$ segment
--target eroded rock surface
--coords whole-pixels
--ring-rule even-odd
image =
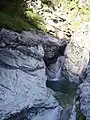
[[[86,118],[86,120],[90,120],[90,60],[85,71],[84,76],[84,82],[79,86],[79,90],[78,93],[80,105],[80,109]]]
[[[59,95],[56,95],[57,98],[61,105],[62,100],[61,102],[60,96],[63,96],[63,92],[65,97],[65,93],[68,94],[69,98],[75,99],[73,98],[76,97],[75,91],[78,89],[79,89],[78,97],[74,103],[72,108],[72,112],[69,119],[72,120],[80,120],[78,119],[86,120],[84,119],[89,120],[90,118],[90,86],[89,82],[90,76],[90,42],[90,31],[89,33],[90,24],[85,23],[87,24],[82,26],[80,30],[75,32],[69,44],[67,45],[65,53],[62,57],[64,58],[64,62],[63,66],[61,66],[57,67],[58,59],[57,62],[47,67],[47,71],[48,79],[50,80],[52,80],[47,83],[48,85],[49,86],[55,90],[62,92],[62,94],[60,93],[56,93]],[[80,108],[78,112],[79,115],[78,116],[76,112],[75,115],[73,111],[76,111],[77,104],[79,101],[79,106]],[[60,69],[60,73],[61,73],[59,77],[58,75],[58,79],[56,79],[56,75],[59,68]],[[79,84],[81,86],[78,88]],[[67,99],[65,98],[64,98],[65,100]],[[74,91],[74,95],[73,93]],[[77,100],[78,98],[78,102]],[[64,117],[63,119],[65,119]],[[60,60],[60,57],[59,58]]]
[[[77,82],[75,83],[79,84],[84,81],[80,79],[80,77],[83,73],[83,72],[89,61],[90,43],[89,45],[90,36],[89,32],[86,32],[84,31],[86,30],[88,31],[89,30],[89,26],[88,28],[83,28],[82,26],[81,30],[75,32],[72,38],[72,39],[68,45],[65,52],[66,60],[65,58],[65,63],[63,69],[63,76],[67,76],[67,79],[69,79],[69,81],[73,82]]]
[[[48,59],[48,57],[53,58],[58,51],[59,49],[59,52],[62,47],[63,49],[63,42],[61,41],[58,42],[58,40],[42,33],[38,33],[38,35],[35,31],[25,32],[25,31],[20,34],[15,32],[3,29],[0,32],[0,120],[6,119],[9,120],[34,120],[38,120],[42,118],[43,120],[47,120],[48,116],[50,117],[51,113],[53,114],[53,118],[54,120],[58,120],[60,111],[62,111],[62,107],[59,107],[58,103],[52,95],[52,94],[46,86],[45,63],[44,65],[43,57]],[[49,47],[47,47],[47,52],[46,50],[46,46],[47,46],[50,45],[51,52],[49,51]]]
[[[3,120],[31,120],[47,120],[48,116],[52,120],[58,120],[61,116],[61,118],[66,120],[66,118],[72,120],[78,117],[70,114],[76,109],[76,103],[73,103],[73,101],[77,87],[80,85],[78,95],[79,100],[80,110],[84,116],[88,120],[90,119],[90,113],[89,100],[90,96],[89,91],[90,93],[89,87],[90,89],[89,79],[90,63],[89,58],[90,46],[89,42],[90,38],[90,34],[87,31],[90,27],[85,28],[85,30],[83,25],[81,30],[77,31],[72,38],[69,44],[64,40],[64,41],[54,38],[47,34],[37,31],[31,31],[27,32],[23,31],[22,33],[17,33],[9,30],[3,29],[0,32],[0,119]],[[55,85],[55,90],[59,92],[54,93],[55,99],[51,90],[46,87],[46,80],[48,81],[52,89],[53,89]],[[58,102],[56,100],[57,98]]]

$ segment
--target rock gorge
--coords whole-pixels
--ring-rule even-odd
[[[42,33],[37,33],[34,31],[26,32],[22,32],[21,34],[11,31],[4,29],[3,28],[0,32],[0,38],[1,42],[0,47],[0,118],[1,120],[5,119],[10,120],[16,119],[14,120],[22,120],[29,119],[27,120],[34,119],[36,120],[49,118],[50,115],[51,119],[57,119],[61,110],[63,109],[58,103],[53,96],[51,91],[46,87],[46,83],[45,66],[43,59],[44,56],[45,60],[49,59],[54,58],[55,54],[57,54],[61,47],[64,51],[66,42],[63,43],[62,41],[58,44],[54,41],[58,40],[49,36],[48,34],[46,35],[41,32]],[[56,56],[56,59],[52,62],[56,62],[56,60],[58,56]],[[61,53],[63,52],[61,49]]]
[[[80,28],[73,32],[69,27],[71,21],[70,18],[69,13],[65,13],[61,11],[60,6],[50,8],[41,4],[40,0],[30,0],[28,4],[31,9],[35,9],[43,18],[46,24],[46,29],[47,27],[48,32],[44,32],[39,30],[30,29],[29,31],[23,31],[20,33],[4,28],[0,28],[0,120],[90,120],[90,82],[89,78],[90,72],[90,22],[80,22]],[[82,1],[80,1],[81,6],[82,5]]]
[[[83,120],[89,120],[89,113],[90,115],[89,108],[89,67],[89,35],[82,32],[78,33],[79,32],[75,33],[70,42],[68,43],[66,39],[62,39],[60,40],[42,32],[38,31],[27,31],[29,32],[23,31],[22,33],[18,33],[10,30],[7,30],[3,28],[0,32],[0,119],[3,120],[47,120],[45,119],[52,120],[80,120],[83,115]],[[49,89],[52,88],[53,90]]]

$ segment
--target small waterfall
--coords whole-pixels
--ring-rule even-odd
[[[60,67],[56,74],[56,79],[54,80],[60,80],[61,74],[61,67]]]
[[[57,61],[55,65],[56,66],[51,67],[51,69],[48,69],[48,72],[55,71],[53,72],[54,74],[53,76],[55,76],[50,78],[53,78],[49,80],[49,79],[47,80],[46,85],[48,87],[54,90],[55,92],[55,93],[54,97],[56,98],[60,105],[61,107],[62,105],[63,109],[61,112],[60,117],[58,120],[76,120],[76,112],[75,108],[76,110],[75,98],[74,98],[77,87],[76,84],[72,83],[69,83],[71,82],[67,79],[62,79],[62,68],[65,62],[65,56],[60,56]],[[53,111],[52,119],[48,119],[51,120],[55,120],[57,119],[53,119],[55,115],[55,112],[57,115],[57,111],[55,111],[57,110]],[[52,74],[50,75],[52,76]]]
[[[54,82],[55,80],[60,81],[61,75],[61,70],[65,61],[65,56],[62,56],[58,58],[56,65],[56,77],[55,79]]]

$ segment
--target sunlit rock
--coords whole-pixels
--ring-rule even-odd
[[[43,33],[38,33],[38,34],[34,31],[25,32],[24,30],[21,34],[9,30],[3,29],[0,32],[0,38],[3,44],[1,44],[0,49],[0,120],[5,120],[3,119],[12,120],[26,120],[24,119],[30,120],[30,119],[34,120],[38,120],[42,118],[44,120],[48,119],[57,120],[60,116],[60,112],[63,108],[59,106],[58,102],[56,100],[53,96],[51,91],[46,87],[46,80],[47,78],[45,72],[45,64],[43,60],[43,56],[44,57],[46,53],[48,55],[46,55],[48,58],[51,53],[45,52],[45,46],[49,45],[49,44],[53,46],[51,47],[53,54],[50,56],[55,55],[55,50],[57,53],[58,49],[64,44],[61,41],[58,45],[56,41],[56,47],[54,48],[55,43],[54,39],[50,36]],[[50,41],[51,39],[49,38],[52,38],[52,42]],[[49,50],[49,47],[46,48]]]

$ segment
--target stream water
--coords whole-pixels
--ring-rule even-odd
[[[64,58],[62,57],[63,58],[59,58],[57,61],[56,65],[58,70],[55,71],[57,71],[54,79],[49,81],[50,80],[47,80],[46,85],[48,87],[52,89],[53,91],[54,89],[54,96],[57,100],[59,103],[59,105],[63,107],[63,109],[60,115],[60,118],[57,120],[76,120],[75,104],[75,96],[77,88],[77,87],[78,86],[73,83],[71,83],[67,80],[64,81],[60,79],[61,77],[62,67],[64,62]],[[54,119],[49,119],[52,120]]]

